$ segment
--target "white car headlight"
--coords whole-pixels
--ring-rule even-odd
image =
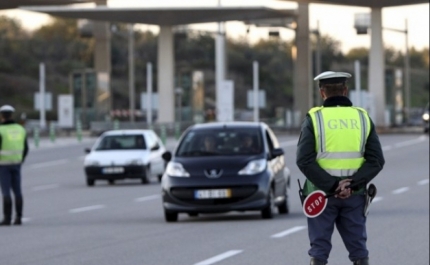
[[[141,159],[133,159],[129,161],[128,160],[126,164],[135,165],[143,165],[143,163]]]
[[[98,161],[94,160],[85,160],[84,163],[85,166],[99,166],[100,164]]]
[[[423,114],[422,118],[424,119],[422,120],[428,121],[430,117],[428,113],[424,113],[426,114]]]
[[[265,159],[261,159],[257,160],[254,160],[249,162],[243,169],[238,172],[239,175],[252,175],[260,173],[266,169],[267,164],[267,160]]]
[[[175,177],[190,177],[190,174],[183,168],[182,164],[175,162],[169,162],[167,165],[166,169],[166,173],[168,176]]]

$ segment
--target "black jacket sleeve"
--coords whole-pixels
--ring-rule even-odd
[[[339,182],[338,179],[333,177],[320,167],[316,161],[317,154],[315,148],[316,144],[315,139],[312,122],[310,117],[311,116],[307,115],[301,127],[301,132],[297,147],[296,159],[296,163],[299,168],[306,178],[310,181],[320,189],[327,193],[334,192],[337,187]]]
[[[28,140],[27,136],[26,136],[24,144],[23,156],[22,163],[25,161],[27,155],[29,150],[28,141]]]
[[[385,163],[382,148],[380,143],[379,138],[376,132],[375,127],[371,120],[371,129],[365,147],[365,151],[364,155],[365,161],[359,169],[351,178],[355,181],[360,181],[364,179],[368,184],[382,169]]]

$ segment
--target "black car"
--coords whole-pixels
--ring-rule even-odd
[[[285,165],[284,154],[275,135],[265,123],[243,122],[231,122],[229,123],[210,123],[194,125],[186,130],[180,139],[176,149],[173,153],[166,151],[162,156],[168,163],[162,179],[162,198],[166,222],[177,221],[179,213],[186,213],[191,216],[196,216],[200,213],[219,213],[233,211],[260,211],[263,218],[272,218],[277,207],[280,214],[285,214],[289,213],[288,192],[290,184],[290,171]]]

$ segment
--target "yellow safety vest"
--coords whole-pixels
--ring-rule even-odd
[[[370,120],[367,113],[364,109],[356,107],[318,107],[312,108],[309,112],[313,124],[316,146],[317,157],[316,161],[328,174],[341,179],[351,176],[358,171],[358,170],[365,161],[364,156],[366,142],[370,132]],[[313,183],[307,180],[304,187],[304,194],[306,195],[313,191],[318,189]]]
[[[0,125],[0,134],[2,141],[1,140],[0,159],[0,165],[10,165],[19,164],[22,162],[25,143],[26,131],[21,125],[17,124],[9,124],[5,125]]]

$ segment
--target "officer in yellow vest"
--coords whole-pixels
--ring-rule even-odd
[[[366,228],[366,217],[363,213],[365,202],[365,187],[382,169],[385,163],[380,142],[373,123],[365,110],[354,106],[347,96],[348,90],[346,80],[352,76],[348,73],[327,71],[320,74],[314,80],[319,81],[320,93],[324,101],[323,106],[312,108],[308,113],[302,125],[297,148],[296,163],[306,178],[303,193],[304,197],[315,190],[321,190],[328,194],[339,192],[336,196],[329,197],[325,210],[318,216],[314,218],[308,218],[308,233],[311,247],[308,252],[311,259],[310,265],[323,265],[327,264],[332,245],[331,240],[335,225],[349,253],[349,258],[354,265],[369,265],[368,250],[366,244],[367,239]],[[350,183],[365,183],[354,190],[347,187]]]
[[[1,121],[0,128],[0,181],[3,198],[3,208],[4,218],[0,225],[11,225],[12,221],[12,204],[11,189],[14,194],[14,198],[16,214],[13,224],[18,225],[22,225],[23,198],[21,190],[21,165],[24,161],[28,152],[28,146],[26,132],[24,128],[13,120],[12,117],[15,110],[11,105],[5,105],[0,108]]]

